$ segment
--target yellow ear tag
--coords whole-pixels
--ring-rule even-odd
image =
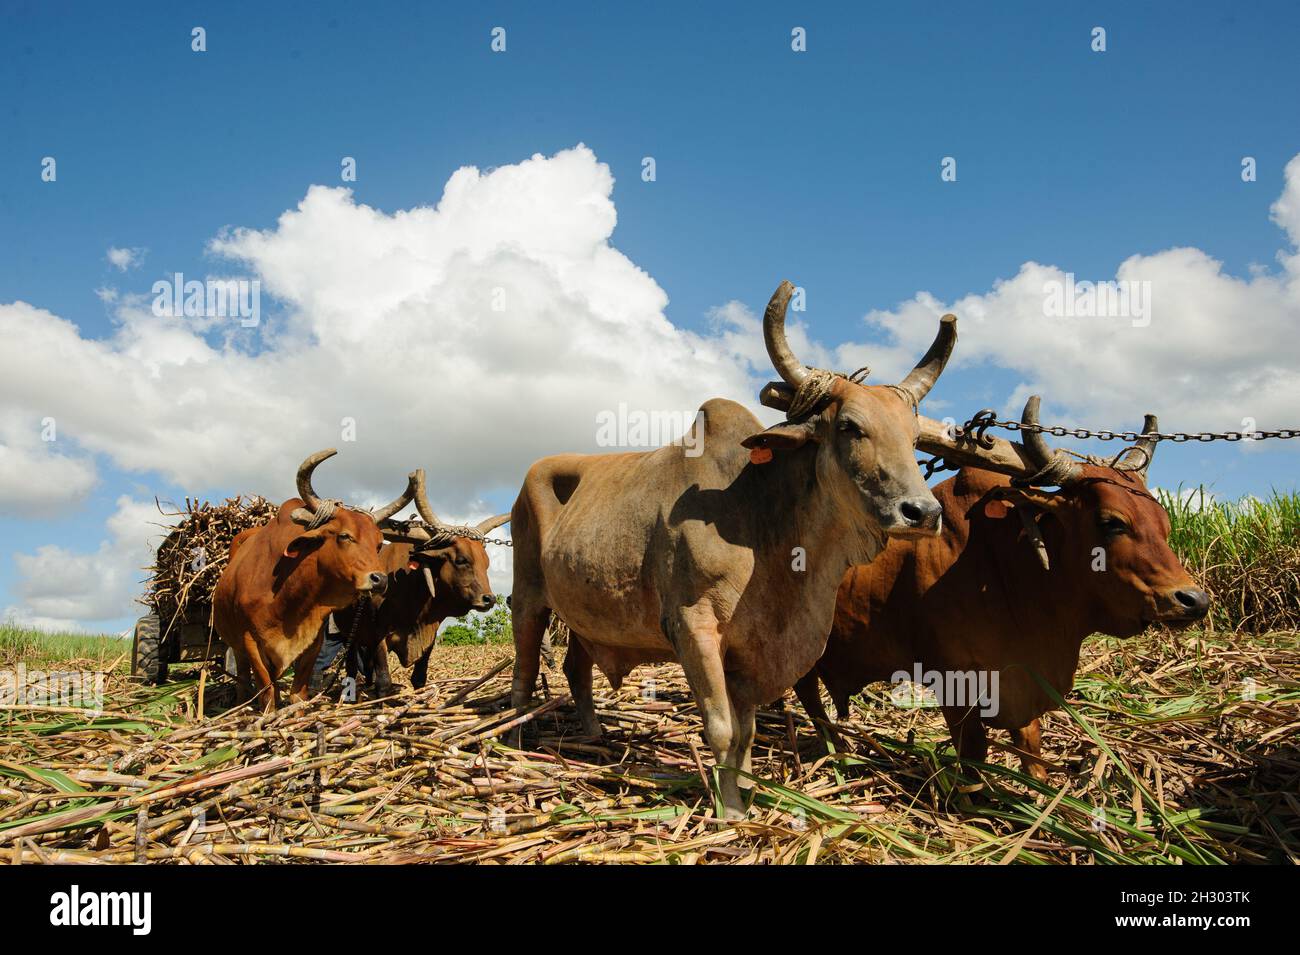
[[[770,462],[773,457],[773,453],[771,449],[767,447],[758,447],[752,449],[750,453],[750,459],[753,464],[764,464]]]

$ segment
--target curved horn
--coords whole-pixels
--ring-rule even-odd
[[[775,369],[784,381],[796,387],[807,377],[808,371],[792,352],[785,335],[785,321],[788,304],[795,288],[788,280],[784,279],[769,301],[763,319],[763,330],[766,349]]]
[[[476,525],[476,530],[481,534],[485,535],[505,524],[511,520],[511,513],[504,513],[483,520]]]
[[[411,501],[415,490],[416,472],[411,472],[408,476],[407,486],[401,495],[389,504],[371,511],[371,515],[376,523],[388,519],[401,510]]]
[[[442,522],[437,516],[428,502],[425,484],[425,474],[423,469],[417,469],[413,474],[413,495],[417,510],[421,518],[428,524],[432,526],[441,526]]]
[[[1136,474],[1146,483],[1149,467],[1153,461],[1158,443],[1158,439],[1142,437],[1138,439],[1133,448],[1126,454],[1125,458],[1133,457],[1141,460],[1123,469]],[[1156,434],[1160,430],[1157,415],[1147,413],[1144,417],[1142,434]],[[1133,451],[1141,452],[1135,455]]]
[[[1037,466],[1040,472],[1054,464],[1059,453],[1050,447],[1040,431],[1025,429],[1021,431],[1024,446],[1030,456],[1032,463]],[[1021,424],[1037,426],[1041,397],[1037,395],[1031,395],[1027,401],[1021,417]],[[1082,467],[1077,463],[1072,463],[1056,483],[1063,487],[1067,484],[1078,480],[1082,475]]]
[[[919,404],[929,392],[946,366],[957,339],[956,318],[953,314],[945,314],[940,320],[939,330],[929,349],[911,372],[899,383],[899,387],[905,390],[912,395],[915,403]]]
[[[315,469],[320,463],[337,454],[337,449],[329,448],[315,453],[306,458],[299,467],[296,478],[296,482],[299,496],[304,502],[308,510],[314,512],[319,509],[321,500],[312,487],[311,478]]]

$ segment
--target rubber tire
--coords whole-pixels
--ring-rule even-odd
[[[164,657],[160,636],[160,621],[156,615],[148,615],[138,619],[134,632],[132,663],[132,675],[141,675],[148,684],[159,685],[167,681],[168,664]]]

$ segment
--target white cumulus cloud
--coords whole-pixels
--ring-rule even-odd
[[[141,248],[110,247],[106,253],[106,258],[109,263],[120,271],[125,272],[131,269],[139,267],[144,258],[145,250]]]
[[[138,501],[124,495],[118,498],[115,510],[105,523],[105,535],[93,552],[80,552],[55,544],[42,545],[35,553],[15,555],[21,580],[19,591],[21,605],[8,609],[14,618],[44,629],[71,629],[85,621],[108,621],[145,612],[133,599],[141,593],[146,567],[152,563],[154,550],[165,533],[158,525],[165,522],[153,501]]]
[[[1187,247],[1125,258],[1114,277],[1076,275],[1076,280],[1115,280],[1128,283],[1150,283],[1149,324],[1131,317],[1048,317],[1044,303],[1048,283],[1066,283],[1068,268],[1028,262],[1013,277],[995,282],[990,290],[945,303],[924,292],[893,310],[873,311],[865,317],[869,327],[896,336],[895,365],[929,343],[935,316],[950,310],[959,316],[959,336],[954,367],[987,364],[1015,370],[1023,379],[1006,401],[1006,411],[1017,410],[1029,393],[1043,393],[1054,411],[1098,427],[1140,426],[1144,412],[1158,412],[1164,430],[1226,430],[1254,426],[1263,429],[1295,426],[1300,409],[1300,156],[1296,156],[1286,166],[1283,192],[1272,208],[1272,218],[1286,233],[1287,247],[1278,252],[1279,270],[1256,268],[1248,278],[1232,277],[1210,253]],[[882,351],[863,350],[881,360]]]
[[[82,502],[95,484],[96,474],[93,461],[72,451],[67,441],[59,442],[59,419],[34,407],[9,406],[0,410],[0,517],[50,517],[71,504]]]
[[[95,463],[211,496],[256,491],[278,500],[293,494],[293,468],[311,450],[336,445],[341,453],[318,471],[317,490],[363,505],[393,496],[413,466],[426,468],[433,505],[449,519],[486,517],[485,495],[513,491],[532,461],[551,452],[596,450],[597,414],[619,407],[680,413],[717,394],[754,404],[755,384],[771,376],[756,315],[738,302],[718,306],[710,332],[695,334],[668,321],[666,292],[611,243],[617,219],[610,171],[584,146],[485,172],[466,166],[452,175],[438,204],[387,213],[358,203],[348,189],[315,186],[269,230],[227,229],[209,243],[225,277],[261,281],[261,325],[154,314],[148,294],[123,292],[112,299],[116,324],[106,337],[88,338],[74,324],[28,303],[0,304],[0,408],[0,505],[10,513],[80,501],[95,482]],[[1064,280],[1070,264],[1025,263],[1016,274],[949,303],[923,292],[898,307],[866,315],[863,340],[823,344],[810,339],[801,314],[792,316],[791,341],[803,361],[847,371],[870,364],[873,381],[897,380],[929,345],[940,313],[954,310],[961,320],[956,366],[999,366],[1016,374],[1005,404],[1012,409],[1030,390],[1044,393],[1054,417],[1107,426],[1139,424],[1144,410],[1159,411],[1163,428],[1235,428],[1252,416],[1260,427],[1291,426],[1300,403],[1300,161],[1296,157],[1271,216],[1288,238],[1275,267],[1234,278],[1207,251],[1179,248],[1124,259],[1114,278],[1151,283],[1151,323],[1139,328],[1128,318],[1049,318],[1044,309],[1045,283]],[[23,613],[61,621],[129,616],[143,565],[131,539],[110,528],[98,550],[84,555],[57,546],[18,556]],[[494,552],[494,586],[509,590],[506,554]],[[39,422],[47,415],[58,420],[59,442],[39,441]]]

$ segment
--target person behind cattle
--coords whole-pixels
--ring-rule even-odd
[[[277,679],[292,665],[296,669],[290,698],[295,701],[306,699],[308,682],[320,644],[320,628],[327,615],[354,602],[358,594],[382,592],[387,582],[379,557],[383,539],[377,520],[385,520],[409,502],[411,489],[390,504],[373,512],[358,511],[316,496],[311,484],[312,471],[337,451],[331,448],[308,457],[299,468],[297,479],[299,497],[286,500],[271,523],[241,532],[232,543],[228,562],[213,592],[213,628],[236,656],[241,701],[257,695],[268,712],[278,707]]]
[[[939,699],[962,760],[984,761],[987,753],[986,726],[1009,730],[1025,771],[1044,781],[1039,717],[1058,705],[1041,680],[1063,698],[1072,687],[1082,641],[1093,632],[1128,638],[1153,625],[1183,628],[1205,617],[1209,602],[1168,545],[1169,517],[1145,485],[1156,442],[1145,438],[1115,461],[1081,463],[1049,449],[1040,432],[1025,430],[1023,444],[1030,453],[1028,476],[1053,473],[1060,490],[1050,491],[979,468],[966,467],[933,489],[944,510],[943,533],[939,538],[891,541],[873,563],[850,568],[841,582],[828,644],[816,667],[795,685],[798,697],[812,718],[828,726],[817,683],[825,683],[840,718],[848,714],[849,698],[870,683],[920,671],[945,677],[945,688],[975,684],[954,675],[983,674],[985,687],[996,687],[992,700]],[[1036,426],[1040,398],[1030,397],[1021,421]],[[1143,433],[1157,432],[1156,417],[1147,415]]]
[[[312,692],[324,687],[324,674],[342,648],[350,643],[346,666],[349,677],[354,680],[361,671],[372,681],[373,692],[382,697],[393,693],[387,653],[394,651],[403,666],[413,667],[410,681],[416,690],[426,685],[428,661],[442,621],[474,611],[486,612],[496,604],[488,578],[489,560],[484,544],[486,535],[509,521],[509,513],[488,518],[473,527],[444,524],[427,501],[423,471],[417,471],[413,495],[422,523],[387,521],[392,542],[381,551],[381,561],[390,581],[385,592],[334,613],[335,633],[327,635],[325,645],[317,658],[312,679]]]

